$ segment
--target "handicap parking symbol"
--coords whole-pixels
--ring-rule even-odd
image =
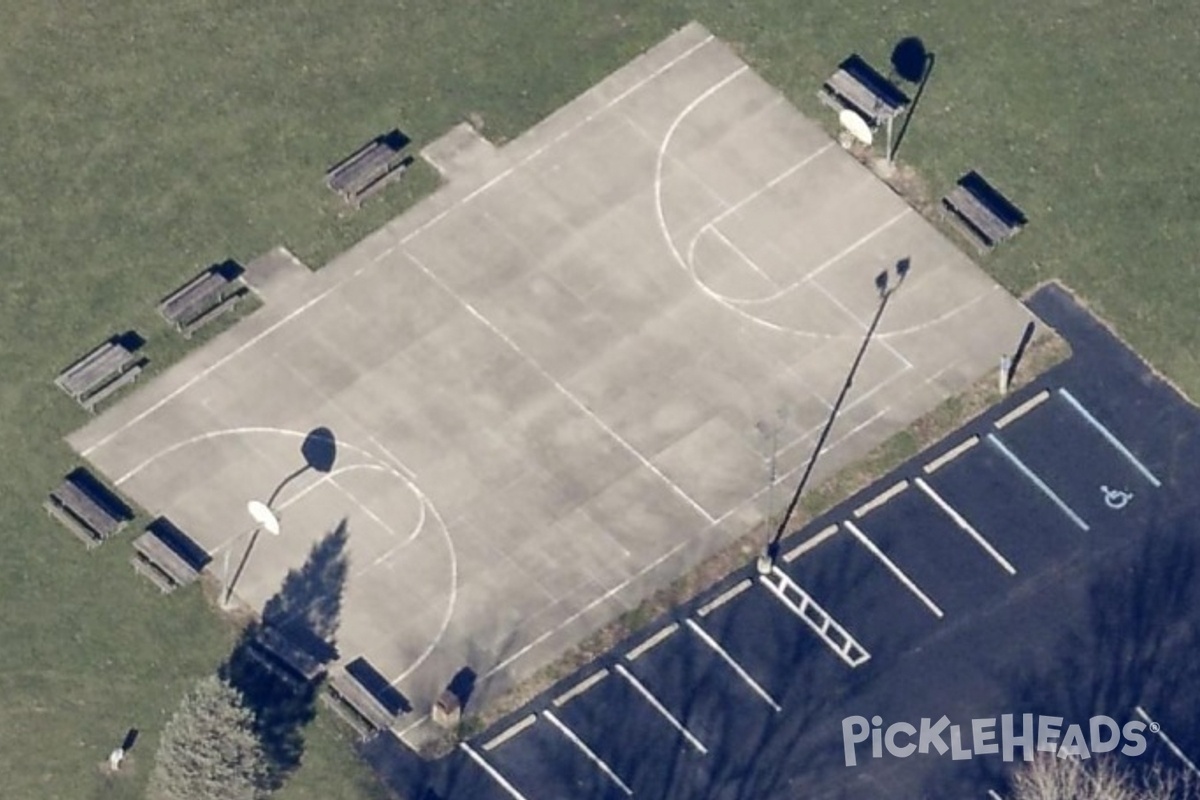
[[[1123,509],[1133,498],[1133,493],[1124,490],[1112,489],[1106,486],[1102,485],[1100,489],[1104,496],[1104,502],[1110,509],[1119,510]]]

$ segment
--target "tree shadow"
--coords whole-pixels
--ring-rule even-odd
[[[303,566],[288,573],[278,593],[266,602],[261,620],[248,625],[220,671],[243,695],[249,708],[255,713],[257,731],[273,769],[274,783],[279,786],[300,763],[304,748],[303,728],[315,717],[322,667],[338,657],[334,643],[348,567],[346,552],[348,528],[344,519],[313,546]]]

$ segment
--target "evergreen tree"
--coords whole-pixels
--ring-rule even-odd
[[[241,693],[216,675],[202,679],[184,699],[179,709],[164,728],[149,785],[149,795],[152,800],[261,800],[267,793],[269,771],[262,745],[255,732],[253,713],[246,708]]]

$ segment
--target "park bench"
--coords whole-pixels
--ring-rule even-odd
[[[341,669],[330,673],[326,685],[326,692],[323,696],[327,705],[354,729],[364,740],[379,732],[391,729],[406,709],[406,700],[361,656]]]
[[[240,280],[241,268],[233,262],[227,262],[207,269],[161,301],[158,307],[159,314],[186,338],[190,338],[194,332],[223,313],[234,308],[246,290]]]
[[[247,652],[263,667],[297,691],[302,690],[320,678],[324,672],[324,665],[305,650],[297,645],[283,632],[269,625],[262,625],[250,642]]]
[[[838,110],[848,108],[860,115],[874,129],[904,113],[909,103],[908,97],[888,79],[874,69],[857,55],[852,55],[840,64],[838,69],[823,85],[819,95],[823,102]]]
[[[49,513],[61,522],[90,549],[97,547],[124,527],[132,516],[130,510],[116,496],[85,470],[81,468],[69,474],[60,485],[51,492],[44,506]]]
[[[972,171],[959,180],[955,188],[943,198],[942,205],[949,221],[975,245],[981,252],[985,252],[1015,235],[1027,221],[1018,209],[976,172]]]
[[[349,203],[357,208],[370,196],[401,176],[413,163],[414,159],[410,156],[402,156],[402,151],[409,141],[397,129],[374,139],[328,170],[326,174],[327,185]]]
[[[114,337],[93,350],[61,372],[54,383],[87,410],[93,412],[97,404],[125,385],[135,380],[145,364],[145,359],[139,359],[118,337]]]
[[[208,560],[207,554],[187,536],[165,518],[161,517],[148,527],[145,533],[133,542],[135,554],[130,560],[135,569],[149,579],[165,593],[169,593],[198,579],[201,570]]]

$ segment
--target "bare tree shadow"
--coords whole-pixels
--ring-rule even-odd
[[[288,573],[279,592],[267,601],[261,622],[249,624],[219,672],[241,691],[256,718],[258,733],[273,769],[277,786],[299,765],[304,749],[303,729],[315,716],[322,666],[337,657],[335,638],[348,566],[346,551],[349,530],[344,519],[313,546],[303,566]],[[281,653],[277,642],[286,642],[289,651]]]

